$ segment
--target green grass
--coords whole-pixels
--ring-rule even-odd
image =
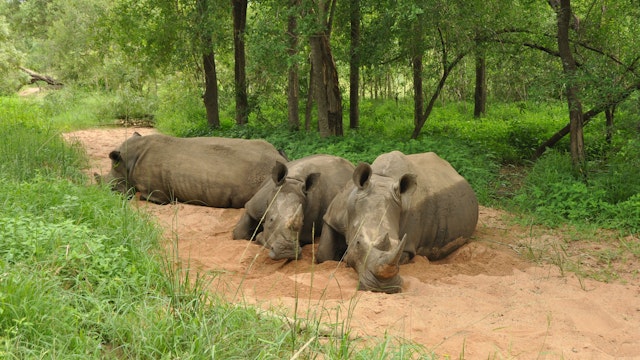
[[[79,169],[88,161],[80,150],[63,142],[58,128],[41,102],[14,98],[0,98],[0,106],[5,110],[0,116],[0,132],[1,154],[5,160],[0,177],[0,359],[52,358],[76,359],[273,358],[290,358],[300,350],[303,358],[313,358],[318,354],[335,359],[404,358],[425,354],[423,349],[408,342],[387,337],[366,344],[343,335],[324,339],[318,318],[303,319],[312,326],[302,328],[251,307],[226,303],[207,290],[211,275],[192,275],[187,268],[174,268],[175,260],[164,251],[160,229],[149,216],[130,207],[127,200],[112,193],[105,187],[86,186],[86,178]]]

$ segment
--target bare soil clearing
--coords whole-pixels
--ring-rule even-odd
[[[586,248],[605,245],[578,240],[566,244],[561,232],[516,226],[506,221],[508,213],[481,206],[480,219],[473,241],[441,262],[431,262],[421,257],[400,269],[405,282],[403,293],[391,295],[356,291],[357,278],[354,271],[337,262],[312,263],[314,246],[305,246],[302,260],[286,262],[270,260],[266,251],[256,244],[231,238],[232,229],[244,210],[208,208],[183,204],[161,206],[133,200],[134,205],[156,216],[182,263],[201,273],[217,274],[210,289],[233,302],[251,304],[283,314],[321,320],[326,323],[348,323],[353,335],[367,339],[387,334],[415,341],[445,358],[457,358],[462,354],[468,359],[640,359],[640,284],[637,258],[622,257],[613,266],[623,279],[608,283],[581,278],[555,265],[537,265],[523,258],[517,253],[543,248],[552,254],[562,247],[561,256],[580,257]],[[107,155],[135,131],[145,135],[156,131],[148,128],[110,128],[86,130],[65,134],[66,139],[81,141],[91,160],[90,172],[107,173],[111,164]],[[586,255],[581,263],[586,267],[605,266]],[[638,241],[637,237],[626,241]]]

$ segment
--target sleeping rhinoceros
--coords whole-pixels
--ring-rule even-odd
[[[233,231],[233,239],[250,239],[256,233],[255,239],[270,250],[269,256],[273,259],[299,259],[301,251],[301,246],[312,242],[314,237],[321,233],[323,216],[333,197],[341,190],[351,177],[354,167],[349,161],[339,157],[328,155],[313,155],[283,164],[278,162],[273,168],[271,180],[267,179],[256,194],[245,206],[246,210]]]
[[[325,215],[323,229],[316,258],[318,262],[343,259],[358,272],[360,289],[391,293],[400,292],[402,280],[399,274],[399,264],[405,264],[417,254],[425,256],[432,260],[441,259],[464,244],[475,229],[478,218],[478,202],[474,192],[467,182],[450,164],[433,153],[406,155],[397,151],[378,156],[371,166],[365,163],[358,164],[353,174],[353,182],[348,183],[340,194],[335,197]]]
[[[142,199],[161,204],[177,201],[213,207],[241,208],[258,190],[263,181],[269,176],[275,163],[288,161],[267,141],[212,137],[180,138],[157,134],[144,136],[136,133],[132,136],[109,154],[112,164],[111,172],[100,182],[110,182],[114,190],[126,193],[132,189],[140,192]]]

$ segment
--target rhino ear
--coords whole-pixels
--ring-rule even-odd
[[[109,157],[112,161],[117,162],[121,162],[122,160],[122,159],[120,151],[114,150],[109,153]]]
[[[136,133],[135,131],[132,135],[132,137],[141,137],[142,135],[136,131]]]
[[[277,161],[272,171],[272,179],[276,186],[279,186],[283,184],[288,173],[288,170],[286,166],[282,163]]]
[[[310,173],[305,180],[305,186],[304,191],[307,192],[315,187],[319,182],[321,174],[319,173]]]
[[[369,164],[365,163],[360,163],[354,171],[353,176],[353,181],[358,188],[363,189],[367,188],[370,184],[369,180],[370,180],[372,174],[372,170]]]
[[[395,186],[395,189],[398,195],[408,195],[412,193],[416,190],[417,184],[416,175],[409,173],[404,175],[403,175]]]

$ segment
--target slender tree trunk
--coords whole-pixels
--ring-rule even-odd
[[[210,128],[219,128],[220,126],[218,95],[217,75],[215,63],[215,55],[213,49],[213,41],[212,36],[206,20],[209,15],[209,0],[197,0],[196,4],[199,14],[201,23],[198,28],[200,32],[198,36],[200,43],[202,54],[203,68],[205,84],[204,85],[205,89],[202,97],[206,112],[207,122]]]
[[[614,118],[615,111],[616,107],[615,105],[611,106],[606,108],[608,109],[605,109],[606,125],[606,143],[611,144],[613,136]]]
[[[413,25],[413,32],[410,51],[411,51],[411,60],[414,94],[414,128],[418,128],[424,108],[423,85],[423,79],[422,75],[423,69],[424,37],[422,24],[423,22],[422,15],[418,14],[417,19]]]
[[[487,90],[486,85],[486,61],[484,55],[476,53],[475,80],[474,107],[474,117],[477,118],[485,114],[486,110]]]
[[[298,53],[297,10],[300,4],[300,0],[290,0],[290,13],[288,19],[288,26],[289,46],[288,53],[291,63],[288,73],[288,88],[287,92],[288,104],[288,120],[290,130],[298,131],[300,127],[299,110],[299,69],[298,64],[295,58]]]
[[[359,99],[360,59],[359,55],[360,33],[360,0],[351,0],[350,5],[351,46],[350,51],[350,128],[355,129],[359,127]]]
[[[413,79],[414,95],[414,128],[418,127],[424,108],[423,88],[422,81],[422,53],[413,57],[412,62]]]
[[[305,130],[308,131],[310,130],[311,121],[313,104],[314,93],[315,85],[314,76],[315,72],[313,66],[313,62],[310,56],[309,61],[310,65],[308,90],[306,103],[305,114]]]
[[[246,28],[246,20],[247,4],[248,0],[232,0],[233,14],[233,22],[234,30],[233,34],[234,44],[234,53],[235,63],[234,67],[235,75],[235,92],[236,114],[236,123],[240,125],[247,123],[248,117],[248,103],[247,92],[246,69],[246,61],[244,39],[244,35]]]
[[[205,90],[203,96],[203,100],[205,107],[208,125],[212,128],[219,128],[220,126],[218,96],[217,75],[216,73],[214,52],[211,50],[203,55],[203,61],[205,81]],[[211,47],[211,39],[209,36],[209,43]]]
[[[570,122],[570,147],[573,165],[578,170],[582,169],[585,158],[584,150],[582,106],[579,95],[579,89],[575,78],[577,68],[575,60],[571,51],[569,37],[569,31],[572,15],[571,4],[570,0],[561,0],[560,5],[557,11],[557,22],[558,30],[557,34],[559,54],[563,67],[563,71],[567,79],[566,92]]]

